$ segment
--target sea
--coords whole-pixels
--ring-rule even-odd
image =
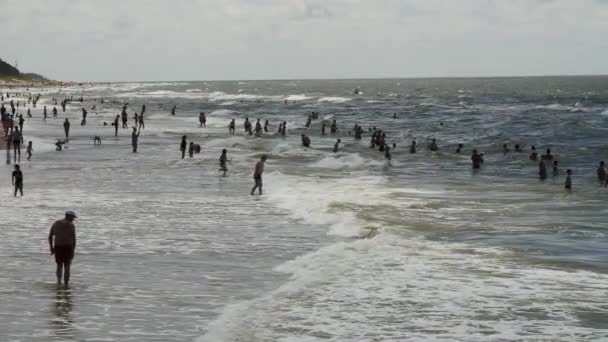
[[[22,342],[55,341],[121,342],[140,341],[244,342],[389,341],[608,341],[608,189],[599,184],[595,171],[601,160],[608,160],[608,76],[582,77],[236,81],[111,83],[23,89],[0,89],[14,94],[22,115],[29,107],[33,116],[25,121],[24,136],[35,148],[31,161],[21,160],[25,181],[24,196],[13,197],[10,179],[14,163],[4,164],[0,192],[0,341]],[[49,227],[68,210],[75,210],[78,241],[69,291],[56,287],[54,261],[47,244]],[[557,172],[541,182],[537,163],[527,158],[533,145],[541,155],[549,148],[559,163]],[[147,107],[137,153],[131,153],[131,119],[144,103]],[[267,155],[262,196],[250,196],[253,168],[262,155]],[[383,130],[392,155],[391,162],[369,144],[372,127]],[[270,132],[257,137],[244,134],[244,118],[271,122]],[[182,135],[201,146],[201,153],[181,160],[179,146]],[[126,102],[130,129],[120,129],[116,138],[111,123]],[[55,151],[55,142],[63,137],[64,118],[71,120],[71,137],[63,151]],[[75,98],[57,118],[52,118],[53,99]],[[485,162],[480,172],[471,172],[471,150],[483,152]],[[222,149],[227,149],[229,172],[223,178],[218,161]],[[321,124],[337,120],[338,133],[321,135]],[[22,105],[28,93],[42,95],[36,107]],[[351,133],[355,123],[364,127],[363,140],[355,140]],[[572,169],[572,192],[564,190],[565,170]],[[311,148],[301,146],[301,133],[311,136]],[[228,135],[229,120],[236,119],[237,135]],[[320,113],[309,129],[304,126],[310,113]],[[287,136],[277,134],[279,122],[287,122]],[[86,126],[80,126],[82,107],[89,111]],[[199,127],[198,113],[207,114],[207,127]],[[440,151],[427,150],[431,139],[436,139]],[[410,155],[409,146],[416,139],[418,152]],[[336,139],[342,139],[338,153],[332,151]],[[92,144],[95,135],[103,139],[100,147]],[[42,120],[43,105],[50,118]],[[458,144],[463,144],[462,154],[455,153]],[[524,152],[513,152],[516,143]]]

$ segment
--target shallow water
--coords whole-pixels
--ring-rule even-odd
[[[607,191],[595,181],[595,167],[608,153],[604,138],[608,125],[608,77],[570,78],[200,82],[117,84],[43,90],[43,100],[25,125],[25,139],[34,141],[34,159],[23,163],[26,197],[13,199],[9,182],[3,182],[1,259],[5,260],[0,278],[0,336],[7,341],[413,341],[608,340],[608,284]],[[71,291],[56,290],[54,283],[54,265],[45,245],[49,226],[67,209],[78,211],[78,245]],[[130,118],[146,102],[146,127],[142,132],[138,154],[131,153],[128,130],[120,130],[118,139],[108,124],[121,109],[115,101],[128,101]],[[381,153],[368,148],[369,134],[357,142],[347,133],[355,123],[386,129],[389,143],[394,143],[392,166],[388,167]],[[80,127],[80,103],[74,103],[56,120],[41,121],[42,106],[53,96],[84,96],[89,113],[88,125]],[[526,159],[530,145],[552,149],[562,168],[560,175],[541,182],[537,180],[537,166]],[[243,117],[269,119],[275,133],[279,120],[287,122],[288,136],[248,137],[242,133]],[[263,197],[248,196],[254,162],[263,153],[269,154]],[[320,118],[338,120],[340,134],[320,136],[320,119],[308,131],[304,126],[309,111],[320,111]],[[202,154],[181,161],[178,149],[182,133],[202,146]],[[61,138],[63,117],[70,117],[73,137],[64,152],[53,152],[54,138]],[[469,157],[472,147],[484,152],[486,161],[481,173],[471,174]],[[227,147],[231,160],[228,177],[219,177],[217,157]],[[574,191],[570,195],[563,190],[565,168],[573,169]],[[526,153],[501,153],[502,143],[523,145]],[[430,153],[424,147],[433,137],[439,139],[440,153]],[[208,128],[197,128],[198,111],[208,112]],[[236,117],[238,136],[227,137],[227,123]],[[312,149],[300,147],[300,133],[311,135]],[[418,154],[410,155],[407,147],[413,138],[419,142]],[[336,138],[343,138],[340,153],[330,151]],[[91,145],[94,134],[104,138],[101,147]],[[453,152],[458,143],[466,144],[461,156]],[[168,115],[175,103],[178,116]],[[8,179],[13,166],[4,167]],[[102,97],[107,101],[102,105],[94,100]],[[352,94],[357,86],[364,94]]]

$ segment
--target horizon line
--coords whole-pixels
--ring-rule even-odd
[[[431,76],[409,77],[366,77],[322,78],[276,78],[226,79],[211,79],[169,80],[157,80],[143,81],[139,80],[113,81],[66,81],[52,80],[56,82],[83,83],[150,83],[165,82],[169,83],[186,82],[225,82],[246,81],[250,82],[257,81],[341,81],[352,81],[359,80],[363,81],[376,80],[420,80],[443,79],[449,80],[452,79],[503,79],[526,78],[549,78],[570,77],[574,78],[579,77],[607,77],[608,74],[549,74],[545,75],[537,75],[489,76]]]

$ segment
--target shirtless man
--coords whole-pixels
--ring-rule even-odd
[[[73,211],[66,211],[64,220],[59,220],[54,223],[51,228],[48,237],[50,252],[51,255],[55,255],[55,259],[57,266],[56,271],[57,281],[57,285],[61,286],[61,279],[63,274],[64,284],[65,288],[69,288],[70,272],[70,268],[76,246],[76,238],[75,227],[73,223],[77,216]]]
[[[262,179],[262,175],[264,171],[264,164],[267,159],[267,155],[262,155],[260,161],[256,163],[255,169],[253,177],[255,182],[255,184],[250,193],[253,196],[256,189],[256,188],[259,189],[259,195],[262,195],[262,185],[263,187]]]

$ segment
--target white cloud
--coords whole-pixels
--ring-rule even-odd
[[[607,73],[608,46],[605,37],[608,32],[608,2],[600,0],[250,0],[103,0],[61,0],[45,1],[23,0],[0,0],[0,20],[3,24],[3,51],[0,57],[10,61],[18,57],[22,69],[42,73],[57,79],[82,80],[158,80],[209,79],[460,76],[543,74],[580,74]]]

